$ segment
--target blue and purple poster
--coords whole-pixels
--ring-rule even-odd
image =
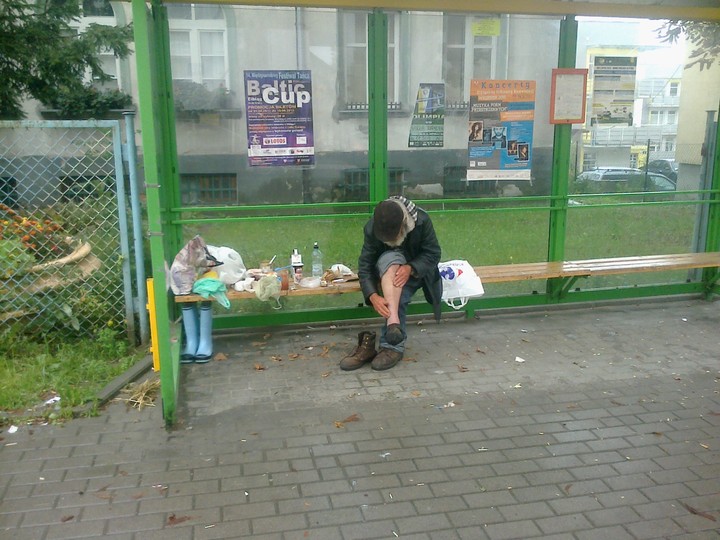
[[[249,166],[298,166],[314,165],[314,149],[311,72],[307,70],[291,70],[287,71],[269,70],[246,70],[244,74],[245,86]]]
[[[468,159],[467,180],[531,180],[531,171],[535,99],[535,81],[523,80],[482,80],[471,80],[468,132]]]

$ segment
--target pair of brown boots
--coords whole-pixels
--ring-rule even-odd
[[[376,336],[376,332],[365,331],[358,333],[358,344],[351,354],[341,359],[340,366],[341,370],[350,371],[355,370],[360,368],[367,363],[371,361],[371,369],[378,371],[386,370],[395,366],[403,358],[403,353],[383,348],[378,353],[375,346]]]

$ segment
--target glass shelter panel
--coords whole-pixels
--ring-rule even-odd
[[[301,204],[368,200],[367,177],[368,164],[367,35],[367,12],[330,9],[202,5],[171,5],[168,9],[182,206],[203,206]],[[259,97],[264,89],[273,87],[262,107],[248,107],[248,89],[257,84]]]
[[[547,254],[547,237],[549,214],[544,208],[525,207],[516,209],[499,207],[487,208],[483,211],[451,212],[440,211],[444,206],[438,203],[427,202],[422,204],[431,214],[438,239],[442,249],[442,260],[465,259],[475,266],[543,261]],[[544,290],[545,282],[530,280],[513,283],[485,283],[485,297],[492,297],[510,294],[527,294]]]
[[[557,64],[560,22],[557,18],[432,12],[395,13],[401,35],[396,37],[400,96],[398,109],[388,111],[388,177],[390,193],[402,193],[418,199],[461,199],[550,195],[553,130],[548,122],[549,110],[550,72]],[[524,98],[522,106],[512,103],[515,97],[509,88],[532,85],[532,96]],[[516,130],[520,123],[501,111],[512,107],[523,108],[527,124]],[[483,115],[479,109],[494,101],[498,103],[493,113]],[[533,47],[527,47],[527,35],[534,36]],[[518,145],[525,150],[525,158],[518,154]],[[495,84],[504,91],[489,91]],[[497,139],[493,139],[493,126],[497,132]],[[473,80],[483,83],[473,87]]]
[[[566,234],[566,259],[705,251],[703,232],[706,228],[708,190],[711,184],[703,148],[709,147],[712,122],[720,95],[718,72],[687,65],[694,48],[682,39],[672,43],[662,39],[663,21],[637,19],[579,18],[576,65],[589,71],[586,99],[586,124],[573,126],[569,178],[570,205]],[[634,274],[588,282],[592,286],[686,281],[688,272],[670,274]]]

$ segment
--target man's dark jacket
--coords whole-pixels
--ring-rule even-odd
[[[440,320],[441,306],[442,285],[438,267],[441,255],[441,249],[431,220],[427,213],[421,209],[417,207],[417,219],[415,227],[407,236],[399,248],[404,254],[408,263],[412,268],[412,275],[420,279],[426,301],[432,305],[436,320]],[[373,235],[373,217],[364,226],[364,242],[359,259],[358,272],[361,287],[366,304],[371,305],[369,298],[373,293],[377,293],[380,281],[376,266],[378,259],[384,252],[392,249]]]

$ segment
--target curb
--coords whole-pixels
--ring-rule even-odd
[[[98,393],[95,400],[79,406],[72,409],[73,417],[77,417],[82,416],[90,412],[93,408],[107,404],[112,399],[126,386],[137,379],[152,368],[153,364],[152,355],[146,355],[144,358],[137,362],[126,371],[113,379],[102,389]]]

